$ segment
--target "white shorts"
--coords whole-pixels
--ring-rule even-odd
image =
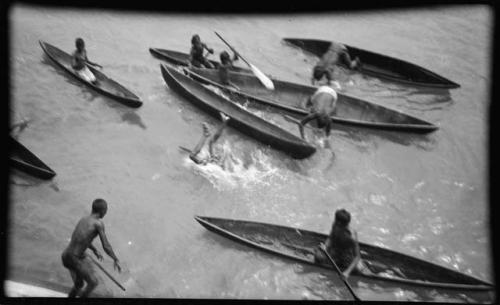
[[[89,70],[87,66],[86,65],[83,69],[79,70],[75,70],[76,73],[82,78],[88,82],[95,82],[96,80],[96,78],[93,73]]]

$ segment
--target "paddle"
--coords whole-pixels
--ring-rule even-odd
[[[320,248],[327,257],[331,263],[332,264],[342,280],[347,287],[350,292],[353,296],[356,301],[361,301],[355,293],[345,277],[342,273],[337,265],[328,253],[325,248],[323,244],[322,245],[321,243]]]
[[[179,146],[179,150],[180,149],[188,153],[189,153],[193,152],[188,148],[181,146]]]
[[[107,275],[110,279],[124,291],[126,291],[126,290],[111,274],[97,261],[91,256],[89,256],[92,261]]]
[[[266,88],[270,90],[274,90],[274,86],[272,81],[262,72],[255,66],[254,65],[250,63],[244,58],[227,42],[216,32],[215,33],[222,41],[248,65],[251,69],[253,73]]]
[[[100,69],[104,69],[102,68],[104,67],[96,63],[92,63],[88,61],[86,61],[87,64],[91,66],[96,67]]]

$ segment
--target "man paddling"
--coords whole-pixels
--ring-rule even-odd
[[[304,131],[304,126],[309,122],[316,119],[318,129],[319,128],[324,128],[327,138],[330,134],[331,126],[331,120],[330,116],[335,113],[337,100],[337,95],[336,91],[332,88],[327,86],[322,86],[317,89],[315,93],[307,99],[305,107],[310,109],[310,113],[305,118],[300,121],[299,126],[301,137],[305,140]]]
[[[196,67],[201,68],[203,66],[207,68],[214,68],[214,66],[207,60],[203,54],[205,48],[210,54],[214,54],[214,50],[210,48],[208,48],[206,44],[202,42],[198,34],[196,34],[192,36],[191,42],[192,46],[191,47],[189,60],[190,64]]]
[[[86,297],[98,286],[98,280],[94,273],[91,263],[91,258],[87,256],[86,252],[87,248],[93,251],[94,255],[100,260],[104,259],[100,253],[92,244],[95,237],[99,236],[104,250],[114,261],[114,268],[121,272],[121,268],[119,261],[106,237],[104,226],[102,219],[105,215],[107,211],[107,204],[105,200],[101,199],[97,199],[93,201],[91,214],[80,219],[72,234],[70,242],[62,254],[62,260],[63,264],[69,271],[73,280],[74,285],[67,297]],[[82,290],[85,281],[86,287]]]
[[[343,209],[338,209],[335,214],[335,219],[328,237],[327,238],[324,245],[328,254],[334,259],[338,267],[342,270],[343,275],[346,279],[354,268],[358,268],[362,272],[366,272],[364,266],[360,264],[361,260],[357,238],[357,233],[354,231],[354,239],[349,227],[351,217],[350,213]],[[316,248],[314,254],[315,262],[329,265],[330,263],[325,254],[318,248]]]
[[[223,131],[227,125],[227,123],[230,118],[226,115],[224,113],[220,112],[222,123],[218,130],[212,135],[209,129],[207,123],[202,124],[203,128],[203,132],[202,137],[196,146],[192,151],[189,156],[194,162],[198,164],[205,165],[210,162],[219,163],[221,167],[225,169],[228,155],[225,150],[221,151],[218,148],[216,153],[214,145],[221,135]]]
[[[352,60],[347,49],[345,45],[335,42],[331,42],[329,49],[323,54],[319,62],[314,66],[313,71],[311,82],[314,85],[316,81],[320,81],[324,77],[326,77],[328,86],[330,85],[333,78],[333,75],[336,65],[342,63],[346,65],[349,69],[355,69],[360,67],[360,61],[358,57],[354,60]]]
[[[230,69],[234,68],[233,64],[233,60],[234,61],[238,60],[238,56],[235,52],[234,55],[232,59],[231,60],[229,53],[226,51],[224,51],[220,53],[220,59],[221,63],[218,69],[219,76],[221,83],[227,86],[230,86],[240,91],[239,87],[230,81],[229,72]]]
[[[76,48],[77,48],[72,55],[72,64],[71,62],[72,67],[79,76],[88,82],[95,83],[97,82],[96,78],[92,72],[87,68],[87,63],[96,66],[101,66],[88,60],[87,54],[84,41],[82,38],[77,38],[75,42]]]

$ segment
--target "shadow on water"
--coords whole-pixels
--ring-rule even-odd
[[[122,122],[123,121],[132,125],[136,125],[145,130],[147,128],[142,119],[136,112],[132,111],[128,111],[121,115]]]

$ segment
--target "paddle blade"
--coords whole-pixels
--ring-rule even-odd
[[[272,90],[274,90],[274,85],[272,81],[262,72],[256,67],[252,64],[250,64],[250,67],[252,71],[255,75],[267,89]]]

